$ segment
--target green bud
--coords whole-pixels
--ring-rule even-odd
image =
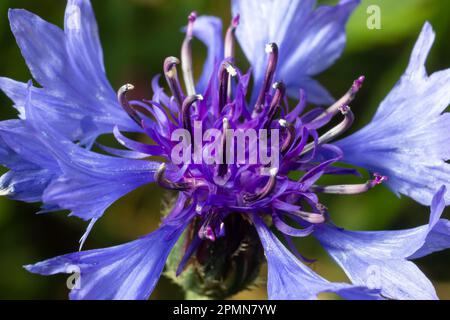
[[[248,288],[257,278],[264,260],[263,250],[256,230],[242,214],[232,213],[224,220],[226,235],[213,241],[204,240],[192,256],[187,266],[181,275],[176,278],[176,270],[192,238],[199,229],[199,220],[194,220],[177,243],[167,261],[167,270],[166,274],[186,291],[188,299],[199,299],[203,298],[214,299],[225,299]]]

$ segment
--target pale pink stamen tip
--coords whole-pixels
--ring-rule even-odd
[[[314,224],[319,224],[325,222],[325,218],[324,215],[320,214],[311,214],[306,220],[311,223]]]
[[[340,112],[345,115],[346,114],[350,111],[350,107],[348,105],[344,105],[340,107],[339,108]]]
[[[240,16],[238,13],[232,20],[232,27],[236,28],[239,25],[240,21]]]
[[[190,23],[194,23],[196,20],[198,16],[196,11],[193,11],[193,13],[192,11],[188,17],[189,24]]]
[[[376,184],[374,185],[379,185],[383,183],[384,182],[388,181],[388,177],[386,176],[384,176],[378,173],[374,173],[374,181],[372,181]]]
[[[353,90],[356,91],[360,90],[363,85],[363,84],[365,80],[365,76],[360,76],[356,81],[355,79],[353,86]]]
[[[212,241],[215,241],[215,235],[211,227],[207,227],[207,229],[205,233],[206,238]]]

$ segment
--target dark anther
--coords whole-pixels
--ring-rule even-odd
[[[185,191],[190,189],[190,185],[187,183],[182,183],[184,182],[179,183],[173,182],[169,180],[165,177],[166,166],[164,162],[158,169],[155,173],[154,178],[155,176],[155,181],[163,188],[171,190],[181,191]]]
[[[180,108],[181,108],[184,97],[181,87],[181,85],[178,77],[177,66],[181,62],[175,57],[167,57],[164,62],[164,72],[166,80],[173,95]]]
[[[245,194],[243,197],[244,201],[248,203],[258,201],[264,198],[272,192],[275,188],[276,184],[276,180],[278,173],[278,168],[272,168],[270,171],[270,175],[268,180],[265,186],[257,192],[254,194]]]
[[[237,75],[237,71],[234,67],[229,61],[226,60],[222,62],[219,72],[219,112],[221,112],[227,103],[228,101],[228,92],[229,80],[230,76],[233,77]]]
[[[200,101],[204,99],[202,95],[192,95],[187,97],[186,97],[182,105],[182,112],[181,110],[183,127],[187,130],[192,134],[192,132],[191,115],[190,110],[192,106],[196,101]]]
[[[128,100],[126,96],[127,92],[128,92],[134,89],[134,86],[130,84],[125,84],[127,85],[124,85],[119,89],[117,94],[118,100],[122,107],[127,113],[130,117],[132,119],[140,126],[141,126],[142,120],[137,113],[130,105]]]
[[[273,80],[274,75],[277,67],[278,59],[278,47],[275,43],[271,43],[266,45],[266,51],[269,55],[268,62],[264,79],[263,84],[255,105],[254,113],[259,114],[263,109],[265,99],[266,95],[270,89],[270,86]]]

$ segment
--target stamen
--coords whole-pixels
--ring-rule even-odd
[[[201,215],[203,210],[203,206],[199,204],[197,204],[195,210],[198,215]]]
[[[183,75],[184,80],[186,88],[187,95],[195,95],[195,85],[193,72],[192,53],[192,48],[191,44],[193,37],[193,30],[195,21],[197,18],[197,13],[194,11],[189,15],[188,20],[188,24],[186,32],[186,36],[183,42],[182,46],[181,55]]]
[[[365,76],[360,76],[359,78],[354,81],[351,87],[343,97],[342,97],[331,106],[321,115],[317,118],[314,120],[319,120],[329,115],[333,116],[337,114],[343,106],[349,106],[351,102],[355,99],[356,95],[362,87],[365,80]]]
[[[176,101],[180,108],[181,108],[184,99],[184,95],[182,91],[180,82],[178,76],[177,68],[175,67],[181,62],[175,57],[167,57],[164,62],[164,71],[166,80],[173,95]]]
[[[325,220],[326,220],[324,215],[319,213],[314,213],[302,211],[298,210],[298,211],[291,212],[289,213],[293,215],[299,217],[304,220],[310,223],[315,224],[319,224],[325,222]]]
[[[350,108],[350,107],[346,106],[342,106],[338,109],[344,116],[344,120],[339,124],[331,129],[323,135],[319,137],[317,145],[324,144],[331,141],[348,130],[354,122],[354,115]],[[300,155],[301,156],[307,153],[313,149],[316,143],[312,142],[305,146]]]
[[[190,189],[190,185],[187,183],[182,183],[184,182],[179,183],[173,182],[169,180],[165,177],[166,165],[165,163],[162,163],[158,169],[155,173],[154,177],[159,186],[166,189],[180,191],[185,191]]]
[[[202,225],[198,232],[198,235],[201,240],[207,239],[214,242],[216,240],[216,236],[211,226],[205,222],[206,223]]]
[[[313,186],[309,189],[313,192],[317,192],[331,194],[350,195],[354,195],[364,193],[388,180],[388,178],[377,173],[374,174],[374,179],[369,181],[364,184],[345,185],[323,186]]]
[[[237,75],[237,71],[234,67],[229,61],[225,60],[221,65],[219,72],[219,111],[220,113],[228,102],[228,98],[229,78]]]
[[[218,238],[224,237],[225,235],[225,226],[224,222],[220,222],[220,223],[217,229],[218,229],[217,232],[218,230],[217,234]]]
[[[239,24],[240,19],[240,15],[238,13],[232,20],[231,24],[227,30],[225,38],[225,47],[224,56],[226,59],[229,58],[233,59],[235,54],[235,31],[237,27]]]
[[[373,175],[374,177],[373,182],[375,186],[378,185],[382,184],[384,182],[388,181],[388,177],[386,176],[384,176],[378,173],[374,173]]]
[[[293,125],[289,123],[284,119],[280,119],[279,121],[279,125],[283,128],[285,129],[285,138],[282,143],[280,150],[282,154],[285,154],[290,148],[291,147],[294,140],[295,134],[295,129]]]
[[[224,177],[228,172],[228,166],[226,162],[226,139],[227,131],[230,128],[229,121],[225,116],[223,119],[222,139],[222,162],[219,166],[218,170],[218,174],[220,177]]]
[[[202,95],[192,95],[187,97],[186,97],[182,105],[182,111],[181,111],[183,127],[187,130],[192,134],[191,114],[190,111],[191,107],[196,101],[200,101],[204,99]]]
[[[288,126],[288,124],[287,120],[283,119],[280,119],[278,122],[280,126],[284,128]]]
[[[277,67],[278,59],[278,47],[275,43],[271,43],[266,45],[265,51],[269,54],[268,62],[264,79],[263,84],[255,105],[254,112],[255,115],[259,114],[263,109],[265,98],[269,90]]]
[[[271,169],[270,170],[270,176],[265,186],[258,192],[254,194],[245,194],[243,197],[244,201],[248,203],[258,201],[264,198],[271,193],[274,189],[276,185],[276,180],[278,173],[279,169],[277,168],[273,168]]]
[[[225,40],[224,55],[225,59],[229,59],[230,61],[234,61],[235,53],[235,31],[239,23],[240,19],[240,15],[238,13],[232,20],[231,24],[228,29],[226,33]],[[228,78],[227,96],[229,100],[230,99],[232,94],[231,79],[232,75],[229,75]]]
[[[276,114],[280,107],[286,91],[286,89],[285,85],[281,82],[277,82],[272,86],[275,90],[269,109],[267,117],[268,117],[266,127],[269,128]]]
[[[216,239],[225,236],[225,225],[221,219],[220,215],[218,214],[216,210],[212,209],[208,214],[204,222],[200,228],[198,232],[199,238],[203,240],[207,239],[211,241],[215,241]]]
[[[277,200],[275,200],[274,205],[278,209],[283,211],[290,215],[301,218],[302,219],[313,224],[324,223],[326,219],[325,213],[326,215],[326,207],[319,203],[315,204],[315,208],[320,212],[308,212],[301,210],[302,208],[296,205],[289,204],[280,202]]]
[[[117,94],[118,100],[122,107],[130,117],[132,119],[140,126],[141,126],[142,120],[137,113],[130,105],[128,100],[126,96],[127,92],[133,90],[134,88],[135,87],[131,84],[125,84],[119,89]]]

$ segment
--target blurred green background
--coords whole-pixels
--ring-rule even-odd
[[[369,121],[379,103],[399,78],[405,68],[413,45],[424,22],[429,20],[436,30],[437,40],[428,62],[430,72],[449,67],[450,61],[450,2],[446,0],[363,0],[362,4],[352,17],[348,29],[348,47],[337,64],[317,78],[336,96],[345,92],[354,79],[363,73],[368,79],[353,106],[357,117],[355,128],[359,128]],[[136,84],[136,97],[149,97],[151,76],[161,72],[163,59],[170,55],[178,55],[183,37],[180,31],[190,11],[221,16],[226,26],[230,18],[229,0],[200,1],[195,0],[92,0],[100,28],[108,76],[115,89],[128,82]],[[38,209],[38,204],[31,205],[0,198],[0,299],[63,299],[67,297],[64,275],[45,277],[29,274],[20,266],[78,249],[78,240],[84,231],[85,223],[75,218],[67,218],[67,213],[56,213],[45,215],[33,215]],[[399,199],[384,187],[379,187],[365,195],[348,197],[329,197],[323,201],[328,207],[335,222],[343,227],[364,230],[394,229],[412,227],[427,223],[429,210],[405,198]],[[84,248],[100,248],[130,241],[155,229],[159,220],[164,196],[161,190],[153,186],[146,186],[125,197],[112,206],[96,225]],[[62,27],[65,4],[64,0],[0,0],[0,75],[24,81],[31,78],[9,29],[7,14],[8,8],[25,8]],[[441,299],[450,299],[450,252],[444,252],[419,260],[418,265],[433,281]],[[345,276],[331,261],[312,239],[298,241],[300,251],[309,257],[320,259],[312,268],[331,280],[346,280]],[[151,299],[172,299],[183,298],[183,292],[163,276]],[[366,28],[367,7],[373,4],[380,5],[382,16],[382,30],[370,30]],[[2,120],[16,117],[10,102],[2,93],[0,99],[0,116]],[[264,285],[258,285],[234,298],[266,298]],[[196,44],[196,73],[205,53],[201,45]],[[238,60],[241,65],[247,65],[241,53]],[[337,1],[320,1],[325,4]]]

